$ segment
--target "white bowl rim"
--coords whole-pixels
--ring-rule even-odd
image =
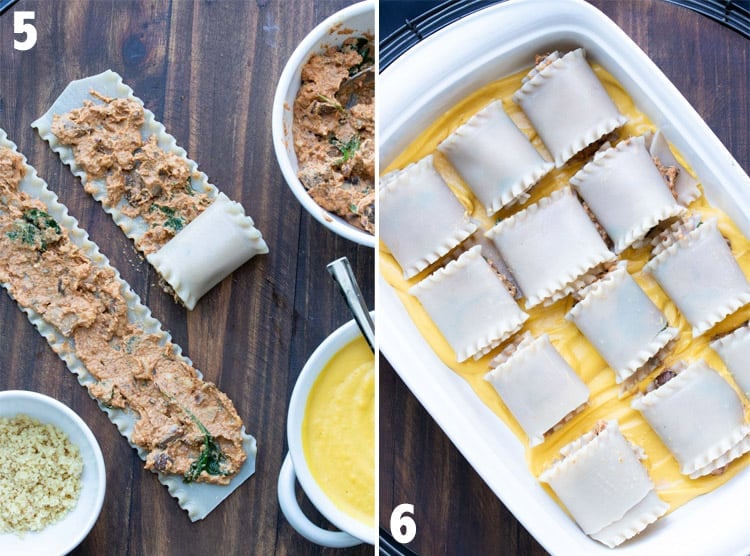
[[[78,547],[88,535],[97,521],[102,509],[106,490],[106,471],[103,456],[98,442],[89,427],[77,413],[60,401],[47,395],[32,391],[22,390],[6,390],[0,392],[0,403],[12,400],[27,403],[31,405],[45,406],[65,416],[78,428],[89,447],[94,457],[93,461],[87,463],[92,464],[94,476],[98,479],[96,484],[97,494],[85,525],[77,530],[77,535],[71,536],[68,544],[63,545],[64,555]],[[16,414],[26,414],[38,420],[31,412],[20,409]],[[52,422],[55,426],[59,427],[58,423]],[[33,535],[33,531],[26,534]]]
[[[297,477],[305,493],[321,514],[338,528],[365,542],[374,545],[376,540],[376,532],[375,523],[371,528],[337,508],[320,487],[312,475],[305,459],[302,444],[302,435],[301,426],[305,411],[310,390],[323,369],[335,354],[358,337],[360,332],[355,321],[351,320],[341,326],[332,333],[319,345],[308,359],[296,381],[290,401],[287,423],[287,437],[289,450]]]
[[[334,233],[363,246],[375,248],[375,235],[356,228],[337,216],[323,209],[308,194],[291,165],[286,149],[283,117],[285,112],[286,96],[297,69],[306,61],[319,41],[328,34],[333,27],[344,22],[350,18],[369,11],[373,11],[373,21],[375,13],[375,0],[364,0],[340,10],[327,18],[313,29],[300,43],[289,58],[283,70],[274,96],[272,114],[272,132],[275,154],[285,180],[297,199],[307,211],[319,222]]]

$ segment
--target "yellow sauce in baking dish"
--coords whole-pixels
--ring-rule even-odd
[[[313,385],[308,398],[302,425],[302,438],[304,455],[313,476],[321,488],[339,509],[369,526],[374,526],[375,494],[374,355],[363,338],[358,337],[335,354],[327,364]]]
[[[621,397],[614,373],[573,324],[563,319],[574,303],[570,296],[547,307],[539,306],[527,311],[530,317],[523,327],[535,336],[546,333],[564,358],[587,384],[591,392],[588,408],[557,431],[549,434],[541,445],[529,449],[527,437],[492,386],[483,378],[489,369],[489,362],[498,352],[499,348],[477,361],[472,360],[459,364],[453,351],[417,300],[407,290],[447,261],[441,260],[410,280],[404,280],[399,265],[381,242],[380,272],[394,289],[421,333],[444,363],[468,382],[477,395],[515,434],[524,445],[530,470],[536,478],[556,457],[564,445],[593,429],[598,420],[617,419],[624,435],[645,450],[648,459],[644,462],[660,496],[673,510],[692,499],[727,482],[750,462],[750,453],[734,461],[722,475],[708,476],[693,480],[681,475],[677,462],[642,416],[630,406],[632,395]],[[438,144],[473,115],[493,100],[502,99],[505,110],[530,137],[535,146],[541,149],[542,144],[518,107],[511,100],[511,95],[520,87],[525,71],[484,86],[442,115],[415,140],[405,150],[383,173],[402,168],[430,154],[434,155],[435,166],[473,218],[480,221],[483,229],[490,229],[499,217],[504,217],[523,208],[567,184],[570,177],[581,168],[585,161],[570,161],[563,168],[552,171],[531,190],[531,198],[521,206],[503,210],[492,218],[487,217],[483,206],[475,198],[445,157],[436,149]],[[654,280],[641,270],[649,258],[650,248],[630,249],[622,253],[620,258],[628,262],[628,271],[666,316],[670,324],[681,329],[678,342],[666,358],[665,365],[669,366],[680,360],[691,362],[702,357],[739,391],[720,358],[707,344],[714,335],[733,329],[750,318],[750,307],[743,308],[698,338],[692,338],[691,327]],[[621,137],[640,135],[657,127],[636,106],[616,80],[601,67],[594,65],[594,70],[619,109],[629,120],[620,133]],[[729,240],[733,253],[746,275],[750,275],[750,243],[724,212],[712,207],[702,195],[689,206],[690,214],[700,213],[704,220],[716,216],[720,231]],[[750,416],[750,404],[742,394],[746,417]],[[639,385],[641,391],[661,368]],[[558,500],[547,485],[543,485],[549,494]],[[687,167],[679,153],[674,152],[680,162]]]

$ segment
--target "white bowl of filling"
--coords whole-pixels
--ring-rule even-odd
[[[301,204],[316,220],[335,233],[356,243],[374,248],[375,196],[374,118],[373,85],[371,81],[361,81],[362,86],[352,95],[336,95],[342,83],[350,77],[374,65],[375,3],[368,0],[348,7],[332,15],[312,30],[293,52],[282,73],[274,99],[272,119],[273,141],[276,155],[285,180]]]
[[[91,530],[101,512],[106,486],[105,466],[100,448],[89,428],[77,414],[59,401],[38,393],[26,391],[2,391],[0,397],[0,549],[3,554],[46,555],[66,554],[79,545]]]
[[[289,452],[279,473],[278,494],[281,510],[292,526],[310,541],[328,547],[347,547],[365,542],[374,545],[376,540],[375,513],[375,413],[374,356],[354,321],[350,321],[334,332],[313,352],[299,375],[291,397],[287,425]],[[302,513],[295,493],[295,478],[299,481],[306,495],[319,511],[341,531],[329,531],[314,524]]]

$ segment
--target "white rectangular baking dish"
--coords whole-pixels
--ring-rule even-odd
[[[693,108],[642,50],[606,16],[581,0],[510,0],[462,19],[416,45],[383,72],[378,83],[380,134],[380,169],[384,169],[413,139],[442,113],[481,86],[529,66],[535,54],[584,46],[590,60],[601,63],[624,86],[635,102],[678,148],[700,179],[708,200],[728,213],[746,235],[750,238],[750,179]],[[543,546],[554,554],[612,554],[611,550],[588,538],[547,494],[528,470],[521,444],[505,425],[479,400],[469,386],[439,360],[413,324],[392,288],[378,273],[378,332],[380,347],[399,375],[488,485]],[[615,550],[617,554],[745,555],[750,553],[750,535],[746,531],[750,500],[750,469],[746,469],[716,491],[693,500]],[[490,527],[493,517],[488,515],[486,527]]]

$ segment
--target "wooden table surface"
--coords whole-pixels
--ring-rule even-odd
[[[0,293],[0,389],[28,389],[49,395],[72,407],[92,429],[104,453],[108,485],[102,513],[92,532],[73,554],[81,555],[302,554],[334,553],[309,544],[290,527],[279,510],[276,492],[278,472],[286,452],[286,412],[294,382],[308,356],[327,335],[351,317],[325,268],[326,262],[347,255],[371,307],[374,301],[374,252],[331,234],[303,210],[284,182],[272,150],[271,107],[277,81],[292,50],[317,23],[353,1],[345,0],[171,0],[22,0],[0,18],[0,124],[77,219],[199,369],[231,397],[248,430],[258,441],[257,472],[204,520],[193,524],[125,441],[9,297]],[[156,285],[155,271],[138,256],[133,245],[29,125],[46,110],[69,81],[109,69],[117,70],[219,189],[244,206],[266,238],[271,253],[251,260],[207,294],[193,312],[186,312]],[[13,50],[13,11],[34,10],[39,43],[26,53]],[[372,547],[361,547],[338,553],[372,554]],[[308,501],[302,508],[315,515]]]
[[[418,534],[409,548],[423,555],[454,554],[472,554],[542,555],[547,553],[527,532],[486,485],[402,383],[385,359],[380,357],[380,521],[387,529],[392,509],[400,503],[414,503]],[[665,73],[704,119],[745,170],[750,172],[750,42],[737,33],[689,10],[658,0],[595,0],[591,2],[622,27]]]

